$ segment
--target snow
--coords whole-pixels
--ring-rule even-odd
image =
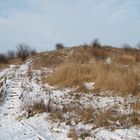
[[[95,139],[106,140],[113,140],[111,139],[116,140],[139,140],[140,138],[140,129],[136,128],[124,129],[120,129],[113,131],[107,130],[103,128],[104,129],[98,129],[98,130],[95,137],[97,138]]]
[[[22,121],[18,121],[18,118],[22,111],[21,112],[21,108],[22,100],[18,97],[20,97],[23,91],[22,86],[25,80],[25,77],[27,73],[28,67],[28,65],[27,64],[23,64],[25,65],[21,65],[16,71],[15,68],[16,67],[10,67],[10,68],[7,74],[7,79],[6,84],[4,90],[4,99],[0,109],[1,113],[0,114],[0,130],[1,134],[0,136],[0,140],[6,140],[4,139],[11,140],[20,140],[18,139],[25,140],[42,139],[46,140],[47,139],[51,140],[52,138],[49,136],[45,135],[45,138],[41,135],[35,130],[34,131],[33,127],[29,125],[31,124],[27,124],[23,122],[26,120],[22,119]],[[38,91],[38,87],[36,86],[35,90]],[[49,131],[47,132],[45,128],[46,133],[49,133]],[[43,123],[40,124],[44,124],[45,120]],[[33,98],[35,96],[34,94]]]
[[[93,90],[94,88],[95,83],[93,82],[86,82],[82,84],[84,85],[82,86],[84,86],[86,90]]]
[[[111,58],[107,58],[106,61],[107,64],[111,64],[112,63],[112,59]]]
[[[84,124],[80,121],[78,124],[72,123],[72,126],[67,125],[66,122],[53,122],[48,119],[48,113],[37,114],[29,118],[24,115],[24,110],[21,109],[24,104],[34,104],[35,102],[39,102],[43,100],[46,105],[51,98],[54,102],[53,107],[62,108],[62,105],[73,104],[75,99],[81,106],[86,107],[91,105],[98,110],[102,109],[104,110],[115,105],[119,106],[117,110],[118,111],[124,114],[129,114],[130,109],[125,109],[125,103],[129,102],[133,102],[130,97],[125,98],[120,96],[99,96],[92,94],[76,93],[74,89],[67,88],[67,89],[60,90],[54,87],[49,86],[48,84],[44,85],[40,82],[42,72],[38,70],[34,70],[32,76],[33,76],[30,81],[28,75],[29,66],[32,61],[31,60],[19,66],[12,65],[8,68],[0,71],[0,78],[6,76],[7,78],[6,83],[3,88],[4,89],[3,94],[3,101],[0,107],[0,140],[71,140],[68,138],[68,134],[71,128],[76,128],[78,135],[84,131],[91,132],[91,136],[86,136],[85,140],[127,140],[140,140],[140,128],[134,126],[130,128],[126,129],[117,129],[113,131],[106,128],[101,128],[93,129],[93,124]],[[84,85],[88,90],[92,90],[94,87],[94,82],[85,82]],[[43,69],[43,73],[48,73],[52,71],[49,68]]]

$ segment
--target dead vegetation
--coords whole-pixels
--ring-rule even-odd
[[[90,106],[86,108],[81,108],[80,106],[70,105],[68,106],[63,108],[62,110],[50,112],[49,117],[49,119],[53,121],[54,122],[58,121],[62,122],[66,122],[67,125],[71,126],[75,126],[79,123],[81,122],[84,124],[93,124],[93,129],[103,127],[114,130],[114,129],[118,129],[122,128],[123,129],[128,128],[132,126],[139,126],[140,124],[139,113],[139,109],[135,110],[133,108],[129,108],[133,110],[132,111],[130,114],[120,114],[115,108],[111,107],[107,109],[103,110],[97,110]]]
[[[132,127],[132,126],[136,126],[138,127],[140,126],[139,111],[139,102],[133,102],[133,104],[130,109],[130,112],[127,114],[118,112],[118,107],[117,103],[116,106],[110,106],[109,108],[99,109],[94,109],[94,107],[93,106],[83,107],[76,102],[72,104],[67,104],[63,105],[62,109],[58,108],[56,110],[52,110],[50,111],[48,119],[50,120],[54,123],[59,123],[59,125],[64,122],[71,128],[68,134],[68,137],[73,138],[71,139],[75,140],[79,138],[84,139],[91,136],[91,132],[92,130],[96,130],[98,128],[105,128],[110,130],[113,131],[117,129],[128,129]],[[82,129],[78,129],[79,124],[84,125],[91,126],[90,130],[86,130],[86,127]]]
[[[129,49],[129,51],[125,49],[114,48],[110,48],[110,46],[92,45],[83,45],[78,47],[61,49],[56,51],[48,52],[40,54],[33,65],[33,69],[40,69],[44,67],[49,67],[54,71],[45,77],[44,75],[43,82],[44,82],[62,89],[68,87],[72,88],[75,87],[78,91],[86,93],[93,93],[103,91],[113,91],[114,95],[120,95],[124,98],[130,95],[135,96],[133,97],[139,96],[140,92],[140,51],[137,49]],[[102,127],[113,130],[117,129],[121,129],[129,128],[132,126],[140,126],[139,113],[139,101],[132,103],[130,109],[130,113],[127,114],[118,112],[117,108],[111,107],[107,109],[96,109],[92,106],[82,106],[77,102],[69,104],[57,104],[57,107],[50,109],[48,119],[54,122],[64,122],[72,128],[69,133],[68,136],[75,140],[79,138],[87,138],[91,134],[85,130],[80,134],[76,127],[80,122],[84,125],[88,124],[92,124],[92,130]],[[85,82],[95,82],[95,87],[93,90],[89,91],[86,90],[83,84]],[[112,62],[106,62],[109,57]]]
[[[137,49],[129,49],[129,51],[126,51],[126,49],[112,48],[108,46],[99,46],[95,45],[91,46],[87,45],[83,45],[83,46],[71,48],[66,48],[62,50],[52,51],[53,52],[42,53],[39,57],[35,62],[33,66],[34,69],[39,69],[42,67],[49,67],[53,68],[53,73],[50,74],[47,79],[43,79],[43,81],[47,82],[51,85],[53,85],[57,86],[61,88],[68,87],[79,87],[80,90],[85,91],[83,84],[85,82],[95,82],[96,86],[96,90],[102,89],[106,90],[110,90],[114,91],[121,92],[124,94],[128,93],[137,94],[139,93],[139,89],[138,84],[140,81],[140,75],[139,77],[140,69],[140,51]],[[106,63],[106,58],[111,58],[111,64]]]
[[[93,122],[94,115],[93,117],[94,112],[93,108],[91,106],[86,108],[83,108],[81,107],[77,104],[73,105],[63,105],[62,109],[60,109],[52,110],[49,115],[49,119],[55,122],[55,121],[66,122],[67,125],[73,126],[79,123],[80,122],[84,123],[85,124]]]
[[[34,116],[36,114],[43,113],[49,111],[46,109],[48,109],[46,104],[45,104],[43,100],[40,100],[42,101],[31,103],[33,104],[30,104],[26,102],[24,102],[22,106],[22,110],[26,111],[27,115],[27,118]]]
[[[72,128],[69,133],[68,136],[69,137],[73,139],[71,140],[78,140],[77,132],[76,132],[75,128]]]
[[[140,69],[136,71],[135,69],[135,65],[134,68],[132,65],[127,67],[123,67],[122,65],[116,64],[109,65],[101,62],[96,62],[87,64],[75,63],[66,63],[68,64],[61,65],[54,69],[53,73],[48,76],[47,81],[49,84],[53,85],[57,85],[57,86],[62,88],[67,87],[79,87],[79,89],[84,90],[83,83],[86,82],[95,82],[96,86],[97,89],[112,90],[116,91],[121,92],[124,94],[127,93],[138,94],[139,90],[138,87],[138,83],[140,79],[139,72],[140,74]]]

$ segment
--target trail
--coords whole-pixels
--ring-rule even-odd
[[[20,113],[21,108],[20,106],[22,102],[20,97],[24,89],[23,88],[23,83],[27,76],[28,66],[28,64],[25,64],[18,67],[19,68],[15,67],[9,68],[9,70],[6,75],[6,82],[4,86],[3,95],[3,99],[2,103],[0,107],[0,140],[41,140],[45,140],[49,139],[47,137],[45,138],[36,131],[33,127],[26,123],[25,122],[24,120],[18,121],[18,116]],[[50,140],[50,137],[49,138]]]

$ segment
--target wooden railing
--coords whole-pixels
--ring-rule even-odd
[[[1,77],[0,78],[0,95],[3,90],[4,86],[4,85],[6,82],[6,76],[5,75]]]

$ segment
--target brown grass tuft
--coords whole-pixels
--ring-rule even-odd
[[[69,133],[68,136],[69,137],[73,139],[71,140],[78,140],[77,132],[76,132],[75,128],[72,128]]]
[[[35,115],[36,114],[45,112],[49,111],[47,109],[47,107],[42,99],[40,102],[36,102],[31,105],[32,104],[29,105],[28,103],[24,103],[22,107],[22,109],[26,111],[27,113],[27,117],[30,117]]]

